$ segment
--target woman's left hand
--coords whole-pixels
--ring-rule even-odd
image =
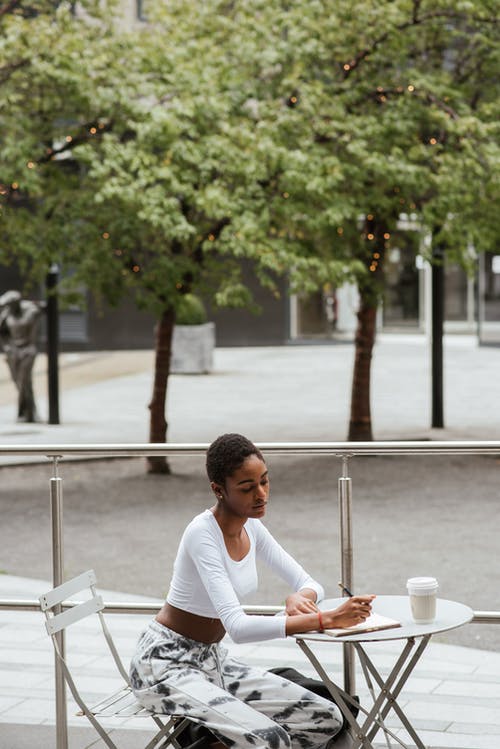
[[[307,613],[312,613],[318,610],[316,603],[299,591],[288,596],[286,600],[286,614],[290,616]]]

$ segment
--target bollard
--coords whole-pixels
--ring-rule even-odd
[[[351,591],[353,588],[353,552],[352,529],[352,482],[348,475],[348,456],[342,456],[343,474],[338,481],[338,489],[340,520],[341,564],[341,573],[342,581]],[[344,690],[351,695],[355,695],[355,654],[353,645],[349,643],[343,643],[343,652]]]
[[[58,462],[61,457],[57,456],[53,458],[54,475],[50,480],[51,518],[52,526],[52,552],[53,584],[55,588],[63,583],[63,530],[62,513],[63,503],[62,480],[58,475]],[[56,657],[55,662],[56,727],[56,749],[68,749],[67,711],[66,702],[66,686],[61,666]],[[60,652],[65,658],[65,643],[64,630],[56,635]],[[62,609],[60,604],[54,612],[59,613]]]

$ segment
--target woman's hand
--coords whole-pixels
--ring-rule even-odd
[[[372,608],[371,603],[376,596],[374,595],[366,595],[362,596],[354,596],[349,598],[335,610],[331,611],[322,612],[322,616],[323,624],[325,628],[349,627],[364,622],[371,613]]]
[[[355,596],[346,599],[337,609],[328,611],[322,610],[319,615],[318,608],[312,598],[299,591],[288,597],[286,603],[286,620],[285,629],[287,636],[305,632],[316,631],[321,628],[326,629],[344,628],[358,624],[366,620],[371,612],[371,604],[376,595]]]
[[[299,591],[288,596],[286,600],[286,614],[289,616],[316,612],[318,608],[315,602],[301,591]]]

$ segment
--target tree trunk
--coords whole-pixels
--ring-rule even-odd
[[[167,388],[170,369],[171,352],[173,329],[175,321],[175,311],[171,308],[167,308],[162,314],[155,327],[155,366],[152,398],[149,405],[150,413],[150,443],[166,443],[167,423],[165,416]],[[149,473],[171,474],[170,467],[165,456],[148,456],[147,461]]]
[[[375,342],[377,312],[384,280],[383,273],[384,260],[390,238],[387,218],[367,214],[365,221],[365,251],[361,259],[366,264],[367,275],[358,285],[360,300],[359,310],[357,314],[358,321],[355,338],[355,355],[351,399],[351,410],[348,441],[373,441],[372,429],[370,393],[372,352]]]
[[[357,314],[358,321],[355,339],[355,356],[351,400],[351,411],[348,441],[369,441],[373,440],[372,433],[370,395],[372,350],[375,342],[377,307],[372,298],[366,299],[361,296],[359,310]]]

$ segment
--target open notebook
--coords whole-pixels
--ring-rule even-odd
[[[351,634],[358,634],[375,631],[393,628],[401,626],[401,622],[391,618],[373,612],[365,621],[351,627],[330,629],[325,629],[324,633],[334,637],[343,636]]]

